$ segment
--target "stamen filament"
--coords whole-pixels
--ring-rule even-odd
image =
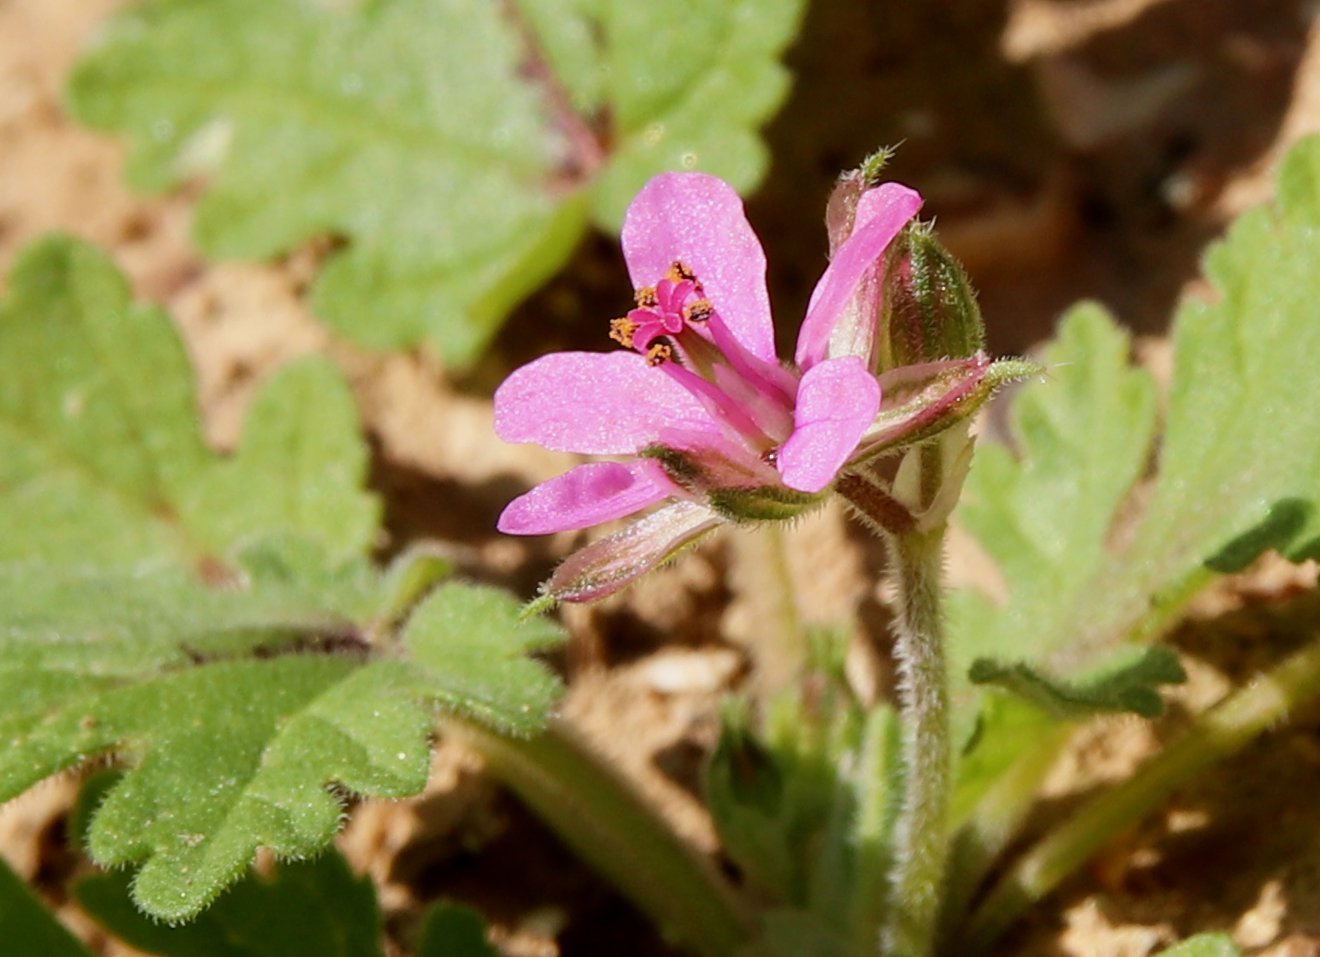
[[[758,455],[766,448],[777,444],[766,435],[738,402],[713,383],[674,362],[666,362],[658,367],[694,395],[719,423],[726,425]]]

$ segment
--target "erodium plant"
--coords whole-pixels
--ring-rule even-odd
[[[584,464],[513,501],[499,520],[501,530],[527,535],[579,528],[666,503],[661,509],[574,554],[543,588],[547,600],[586,600],[605,596],[722,524],[789,520],[817,506],[835,490],[887,543],[901,591],[896,653],[900,667],[905,790],[894,832],[894,863],[885,952],[916,957],[932,948],[946,842],[951,747],[939,591],[942,535],[972,455],[967,422],[998,384],[1033,371],[1026,363],[992,363],[981,352],[981,318],[961,269],[922,225],[908,225],[921,205],[917,193],[899,184],[873,182],[879,159],[842,180],[832,200],[832,259],[813,292],[791,364],[777,361],[765,277],[765,257],[734,190],[719,179],[700,173],[665,173],[645,185],[625,214],[621,241],[634,285],[634,308],[610,324],[610,336],[627,351],[549,355],[515,372],[494,396],[499,435],[567,451],[629,455],[627,461]]]
[[[953,673],[940,578],[944,534],[973,461],[969,418],[1001,383],[1028,376],[1045,380],[1020,399],[1014,420],[1024,463],[997,449],[973,481],[969,526],[1044,537],[986,544],[1009,578],[1010,602],[1063,606],[1087,575],[1136,576],[1102,556],[1112,514],[1147,462],[1154,395],[1144,373],[1124,368],[1126,343],[1098,309],[1079,308],[1044,365],[987,359],[974,295],[961,268],[915,216],[921,201],[908,187],[878,181],[882,153],[840,180],[826,210],[832,259],[811,297],[792,362],[774,357],[761,250],[732,188],[704,174],[664,174],[645,185],[625,215],[622,237],[635,305],[608,327],[620,351],[548,355],[513,373],[495,395],[499,435],[560,450],[622,457],[584,464],[531,490],[507,506],[499,527],[517,535],[573,530],[657,508],[571,554],[546,583],[530,610],[609,595],[723,524],[766,525],[795,518],[836,493],[885,542],[897,595],[893,649],[898,677],[896,709],[859,707],[835,665],[813,671],[810,698],[762,702],[760,719],[734,706],[708,776],[708,799],[729,853],[754,885],[780,903],[762,914],[747,953],[879,954],[900,957],[978,951],[998,935],[1022,906],[1086,858],[1117,825],[1146,810],[1187,771],[1234,750],[1317,685],[1315,650],[1286,662],[1268,693],[1235,697],[1150,768],[1034,848],[962,924],[990,865],[1023,824],[1030,796],[1076,720],[1102,712],[1159,713],[1158,686],[1185,679],[1176,655],[1155,645],[1115,655],[1115,633],[1069,645],[1075,677],[1011,657],[1024,638],[993,646],[982,637],[1013,618],[984,608],[972,619],[973,597],[956,602]],[[1274,543],[1303,558],[1317,549],[1309,510],[1284,499],[1254,521],[1227,508],[1204,534],[1204,568],[1231,570]],[[1156,510],[1145,515],[1132,546],[1168,555],[1167,574],[1191,576],[1176,604],[1206,578],[1186,564],[1185,549],[1147,529],[1175,535]],[[1096,462],[1091,473],[1049,492],[1032,470],[1078,468],[1070,462]],[[1184,357],[1212,320],[1191,305],[1175,336]],[[1149,638],[1174,612],[1150,606],[1126,627]],[[1060,566],[1023,582],[1019,569],[1037,553]],[[1169,434],[1159,488],[1188,440]],[[1300,460],[1315,461],[1315,414],[1308,417]],[[968,680],[989,689],[979,713],[967,707]],[[1232,433],[1245,410],[1228,406],[1214,429]],[[1221,953],[1225,939],[1188,941],[1186,952]],[[1177,392],[1170,425],[1199,416]],[[1291,176],[1307,176],[1313,144],[1292,159]],[[1249,347],[1236,362],[1238,379],[1256,367]],[[1017,622],[1025,632],[1050,624],[1046,614]],[[1043,535],[1042,515],[1072,525]],[[1052,543],[1072,538],[1078,551],[1060,555]],[[1258,387],[1228,385],[1247,402]],[[1273,324],[1281,307],[1262,293]]]
[[[1242,215],[1205,257],[1208,294],[1184,301],[1172,328],[1173,377],[1162,399],[1123,331],[1097,304],[1077,306],[1033,360],[989,358],[969,278],[918,215],[919,193],[883,179],[883,152],[840,178],[825,208],[827,261],[787,357],[776,356],[762,247],[739,199],[769,166],[756,130],[783,97],[788,76],[776,58],[796,32],[800,0],[693,2],[682,16],[629,0],[587,4],[149,0],[118,15],[74,73],[72,113],[131,139],[130,178],[157,191],[199,177],[195,241],[207,255],[265,258],[328,238],[308,295],[313,311],[350,341],[374,349],[428,342],[455,369],[476,362],[514,303],[564,264],[589,225],[620,234],[628,269],[614,314],[598,316],[600,351],[548,354],[511,373],[493,397],[498,436],[593,457],[508,502],[498,528],[531,536],[620,522],[568,556],[531,601],[457,578],[445,548],[418,541],[390,548],[351,389],[324,357],[291,362],[260,386],[235,449],[222,455],[204,442],[191,363],[167,315],[140,302],[103,252],[65,236],[36,241],[15,258],[0,310],[0,801],[60,774],[83,773],[66,835],[90,862],[69,893],[109,933],[146,952],[179,957],[377,957],[385,952],[375,889],[328,849],[353,801],[416,795],[426,786],[435,736],[461,742],[678,947],[708,957],[963,957],[987,952],[1028,908],[1181,786],[1320,694],[1320,639],[1313,620],[1279,632],[1278,663],[1202,714],[1133,776],[1042,831],[1032,815],[1043,779],[1077,727],[1101,714],[1158,715],[1165,686],[1184,679],[1178,654],[1158,641],[1206,586],[1272,551],[1295,563],[1320,558],[1320,268],[1320,141],[1300,143],[1280,167],[1277,201]],[[563,686],[544,655],[564,637],[551,608],[610,596],[723,526],[745,526],[783,547],[779,528],[834,498],[885,544],[894,595],[894,700],[864,698],[844,672],[849,620],[796,629],[792,681],[723,701],[721,735],[705,770],[704,797],[721,841],[719,865],[697,851],[556,713]],[[7,866],[0,866],[0,950],[65,957],[88,954]],[[420,957],[493,957],[481,915],[442,901],[392,936]],[[941,583],[945,530],[969,532],[999,572],[994,596]],[[972,440],[978,409],[1001,394],[1004,443]],[[1181,942],[1168,955],[1221,957],[1234,945],[1213,934]]]
[[[202,443],[183,351],[161,312],[131,302],[125,282],[96,250],[67,238],[42,241],[19,258],[0,309],[0,502],[10,534],[0,541],[0,796],[14,796],[52,774],[91,763],[110,767],[87,782],[71,832],[99,866],[121,868],[77,887],[80,904],[124,940],[158,954],[379,954],[379,919],[371,889],[334,858],[290,864],[327,846],[341,822],[344,792],[393,798],[423,788],[434,729],[477,750],[489,768],[673,940],[699,954],[931,957],[984,952],[1022,911],[1198,770],[1234,752],[1320,689],[1320,645],[1311,643],[1205,715],[1142,770],[1012,856],[1043,776],[1078,722],[1109,712],[1159,713],[1160,686],[1183,678],[1176,654],[1152,641],[1204,585],[1272,548],[1297,561],[1316,556],[1320,441],[1309,357],[1317,353],[1311,237],[1320,224],[1320,145],[1297,147],[1282,170],[1279,203],[1245,215],[1207,258],[1218,299],[1186,303],[1174,329],[1175,373],[1153,466],[1156,396],[1149,375],[1127,363],[1128,340],[1097,306],[1075,309],[1037,363],[988,359],[967,276],[916,216],[918,194],[880,179],[880,158],[841,178],[826,212],[830,259],[805,316],[792,360],[774,357],[761,248],[731,187],[707,173],[663,173],[644,186],[626,213],[622,238],[634,289],[615,320],[601,319],[603,352],[550,355],[514,372],[495,395],[496,427],[505,438],[602,455],[516,498],[499,519],[503,530],[527,535],[628,520],[567,558],[529,608],[494,590],[449,580],[447,563],[418,546],[381,568],[368,554],[380,520],[348,391],[327,362],[302,361],[272,379],[254,403],[238,450],[220,457]],[[886,542],[895,589],[896,703],[862,701],[844,676],[839,634],[803,634],[798,683],[765,699],[729,701],[705,794],[736,883],[688,846],[644,799],[553,714],[559,682],[529,654],[560,640],[540,611],[611,594],[722,524],[774,528],[835,496]],[[996,602],[940,586],[942,538],[949,521],[962,522],[1000,567],[1005,593]],[[2,874],[0,928],[53,954],[82,952],[17,882]],[[446,904],[429,914],[416,953],[489,954],[478,915]],[[972,446],[971,417],[1000,384],[1026,378],[1007,418],[1014,447]],[[1231,953],[1222,937],[1185,941],[1179,954]],[[263,845],[287,862],[257,877],[247,867]],[[1135,518],[1126,497],[1137,481],[1150,484]],[[1120,510],[1128,528],[1117,546],[1109,535]]]

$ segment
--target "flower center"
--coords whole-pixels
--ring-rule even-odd
[[[639,353],[689,392],[758,459],[784,441],[792,430],[792,412],[797,378],[789,371],[752,355],[731,331],[709,299],[698,276],[681,261],[675,260],[657,284],[635,290],[635,307],[624,316],[610,321],[610,338]]]
[[[679,339],[689,361],[714,358],[703,354],[706,337],[691,334],[693,329],[708,322],[714,313],[713,305],[704,297],[701,283],[687,266],[676,259],[662,279],[653,286],[642,287],[634,292],[635,308],[610,323],[610,337],[624,346],[644,354],[653,366],[675,359],[676,355],[672,340]]]

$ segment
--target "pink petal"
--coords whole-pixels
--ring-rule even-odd
[[[819,492],[828,485],[851,456],[879,409],[881,392],[880,386],[860,358],[849,356],[821,361],[806,372],[799,387],[794,415],[795,425],[793,433],[780,449],[777,461],[782,481],[791,488],[810,493]]]
[[[546,355],[513,372],[495,392],[495,429],[507,442],[535,442],[549,449],[594,454],[631,454],[654,442],[663,426],[678,426],[696,431],[709,431],[717,428],[698,401],[659,369],[648,366],[644,358],[634,352],[621,351],[609,353],[564,352]]]
[[[674,494],[677,490],[669,481],[658,464],[647,459],[629,463],[599,462],[584,464],[542,484],[509,503],[496,525],[500,531],[508,534],[537,535],[584,528],[631,514]]]
[[[770,305],[765,283],[766,262],[762,246],[747,220],[741,199],[727,183],[706,173],[678,172],[659,174],[647,183],[629,205],[622,229],[621,244],[635,288],[656,285],[676,259],[683,262],[703,284],[704,292],[739,341],[752,354],[768,362],[776,361]]]
[[[544,588],[545,594],[558,601],[580,602],[594,600],[611,594],[675,555],[724,523],[724,519],[704,506],[680,500],[634,522],[618,532],[590,544],[571,555],[560,565]]]
[[[858,204],[853,232],[839,248],[815,287],[798,338],[795,359],[800,368],[805,370],[825,358],[834,324],[842,314],[863,275],[884,252],[888,245],[920,208],[922,200],[917,192],[898,183],[885,183],[863,194]]]

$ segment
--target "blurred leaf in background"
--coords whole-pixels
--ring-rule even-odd
[[[311,292],[315,312],[328,324],[355,342],[380,350],[433,341],[449,363],[460,367],[478,356],[511,307],[560,268],[590,223],[614,231],[632,194],[652,175],[665,169],[697,168],[721,175],[743,191],[757,185],[768,160],[756,131],[784,99],[790,79],[777,59],[797,29],[803,0],[695,0],[661,6],[622,0],[376,0],[350,4],[292,0],[149,0],[117,16],[73,76],[69,93],[74,114],[93,127],[127,134],[133,145],[129,177],[141,189],[162,190],[198,176],[210,184],[196,211],[195,235],[203,251],[213,257],[269,258],[321,237],[337,242]]]
[[[46,957],[91,957],[91,953],[78,942],[62,925],[4,860],[0,857],[0,941],[5,941],[7,949],[17,942],[22,942],[24,953]]]
[[[1241,952],[1227,934],[1219,933],[1207,933],[1197,935],[1161,952],[1157,957],[1240,957]]]

